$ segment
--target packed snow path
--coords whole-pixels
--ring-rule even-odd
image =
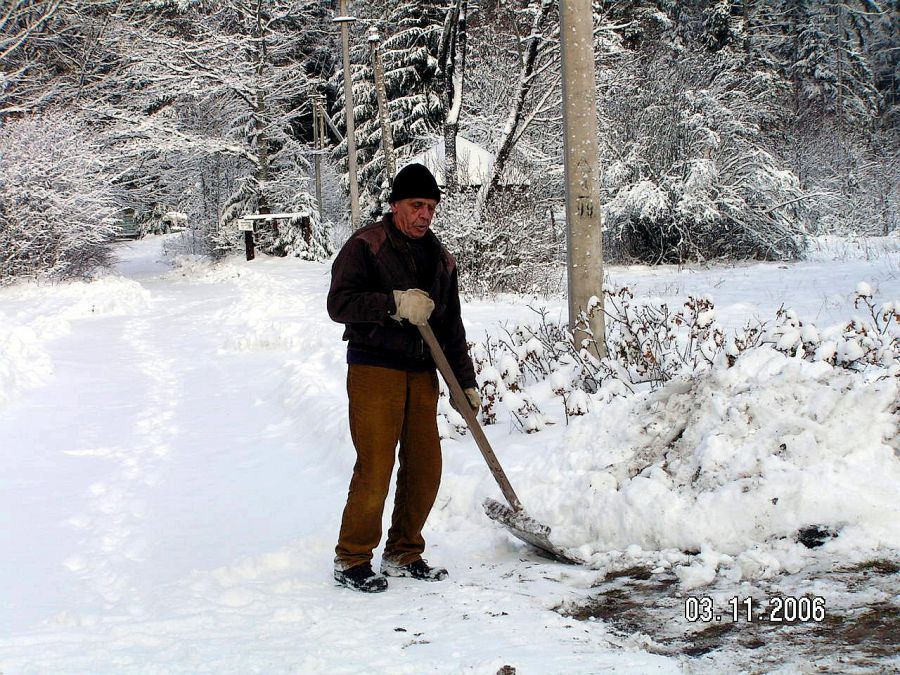
[[[4,523],[0,535],[0,672],[296,672],[492,672],[509,663],[528,671],[594,672],[611,668],[634,672],[673,672],[676,661],[638,652],[621,652],[600,624],[587,627],[548,610],[561,594],[543,576],[589,580],[590,575],[551,564],[520,563],[517,549],[483,520],[431,535],[430,555],[453,570],[452,581],[432,586],[398,579],[387,594],[369,598],[335,587],[331,579],[333,547],[353,457],[346,428],[341,331],[322,311],[330,267],[312,264],[282,269],[277,260],[232,264],[183,277],[155,264],[159,243],[151,240],[132,245],[119,269],[124,276],[61,288],[30,288],[2,307],[34,332],[29,348],[48,357],[53,369],[0,410]]]
[[[335,587],[331,579],[333,547],[354,458],[346,423],[345,365],[341,331],[323,312],[329,265],[283,260],[230,261],[217,267],[189,258],[174,270],[160,262],[160,238],[123,245],[117,273],[88,284],[24,285],[0,291],[0,553],[0,672],[371,673],[493,673],[508,663],[523,673],[678,672],[701,669],[705,664],[646,636],[653,631],[639,624],[624,632],[590,604],[603,573],[542,560],[484,518],[478,503],[497,491],[471,440],[445,441],[445,477],[427,533],[429,559],[450,569],[451,579],[436,585],[396,579],[387,593],[368,597]],[[646,295],[677,296],[699,290],[715,294],[723,321],[741,324],[754,309],[775,307],[789,299],[805,316],[825,322],[844,319],[850,292],[861,279],[873,280],[863,260],[840,266],[810,263],[794,268],[771,265],[679,272],[671,268],[619,270]],[[513,483],[529,506],[528,464],[565,438],[564,424],[527,438],[502,423],[487,432]],[[467,303],[464,313],[472,340],[493,329],[498,319],[534,318],[523,299]],[[898,295],[896,251],[873,271],[890,296]],[[672,589],[647,601],[684,613]],[[873,589],[874,601],[885,603],[885,591]]]

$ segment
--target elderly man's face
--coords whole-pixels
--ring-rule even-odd
[[[418,239],[424,236],[431,224],[438,203],[435,199],[423,198],[409,198],[396,201],[391,204],[395,225],[405,235],[414,239]]]

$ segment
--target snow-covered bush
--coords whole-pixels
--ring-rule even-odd
[[[467,426],[465,421],[461,414],[453,407],[450,401],[449,391],[441,378],[438,406],[438,430],[440,439],[458,438],[466,433]]]
[[[549,379],[553,393],[564,397],[568,414],[580,414],[587,405],[581,396],[573,397],[573,393],[578,390],[607,397],[635,391],[644,386],[654,389],[676,377],[685,377],[707,368],[723,353],[729,358],[760,342],[762,325],[749,324],[729,337],[715,319],[715,308],[710,298],[689,296],[681,308],[671,308],[668,304],[648,301],[635,302],[631,289],[623,287],[605,289],[606,357],[598,360],[588,349],[576,348],[571,333],[566,325],[550,321],[545,310],[535,310],[541,318],[537,324],[519,327],[507,333],[509,340],[500,342],[498,346],[518,355],[524,371],[535,381]],[[583,314],[575,326],[579,331],[590,332],[587,315]],[[494,360],[503,358],[494,354]],[[600,311],[598,304],[593,311]]]
[[[90,136],[90,130],[70,115],[49,115],[7,121],[0,126],[0,284],[24,277],[47,277],[62,278],[83,276],[110,261],[109,245],[115,235],[114,218],[115,208],[111,188],[112,178],[107,171],[108,159]]]
[[[856,371],[864,371],[875,368],[900,376],[900,343],[898,339],[900,320],[900,302],[875,303],[872,288],[863,281],[857,287],[854,305],[858,308],[865,308],[868,317],[855,317],[845,324],[821,331],[815,325],[802,322],[793,311],[783,307],[778,310],[775,323],[766,333],[763,341],[769,343],[783,353],[810,361],[822,361],[834,366]]]
[[[553,424],[553,420],[542,413],[534,398],[524,387],[527,378],[523,370],[527,368],[526,361],[529,355],[526,349],[515,348],[514,343],[502,339],[498,342],[489,337],[483,343],[469,346],[482,399],[481,420],[483,424],[488,425],[498,423],[498,412],[505,411],[515,426],[528,433],[538,431],[548,424]]]
[[[471,349],[484,403],[483,420],[486,424],[498,423],[497,411],[505,408],[514,424],[527,432],[537,431],[553,419],[540,410],[531,392],[548,390],[560,399],[566,419],[587,414],[595,404],[647,390],[654,391],[675,380],[689,384],[715,367],[733,368],[745,352],[764,345],[788,356],[877,377],[900,377],[900,302],[877,303],[868,284],[861,283],[856,290],[856,306],[868,313],[845,324],[822,330],[803,322],[791,311],[781,307],[771,323],[754,321],[729,334],[716,320],[712,299],[689,296],[680,308],[671,308],[666,302],[636,301],[628,287],[605,290],[606,356],[600,360],[588,349],[576,348],[568,326],[549,320],[547,310],[537,309],[538,322],[505,330],[504,338],[489,338]],[[578,331],[588,331],[586,314],[576,324]]]
[[[730,53],[699,58],[671,48],[657,47],[610,73],[601,88],[602,132],[609,140],[603,161],[602,189],[605,212],[607,256],[653,263],[719,258],[794,259],[803,251],[805,230],[804,194],[799,181],[770,150],[764,131],[779,123],[779,94],[785,91],[785,82]]]
[[[471,197],[461,196],[442,199],[434,226],[435,232],[458,260],[460,273],[460,288],[464,293],[482,295],[500,292],[544,292],[558,281],[560,252],[564,250],[565,235],[552,220],[547,210],[524,199],[512,206],[513,198],[509,198],[504,211],[491,210],[479,221],[471,207]]]
[[[496,368],[491,365],[476,367],[476,371],[478,378],[478,383],[482,400],[482,420],[484,424],[488,425],[496,423],[497,419],[496,407],[499,402],[503,386],[502,383],[502,378]]]

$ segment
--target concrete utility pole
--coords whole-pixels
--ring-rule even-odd
[[[390,114],[387,108],[383,63],[381,58],[380,45],[381,40],[377,28],[373,26],[369,30],[368,40],[371,48],[376,94],[379,113],[379,119],[382,132],[382,146],[384,158],[385,172],[389,184],[393,181],[396,171]]]
[[[602,259],[601,206],[599,196],[599,169],[598,130],[595,86],[591,0],[560,0],[563,109],[565,146],[564,155],[566,186],[566,208],[568,243],[568,278],[569,328],[574,330],[579,314],[587,310],[593,296],[602,303],[590,320],[590,327],[596,339],[595,356],[605,356],[605,323],[602,308],[603,297],[602,288],[603,270]],[[588,336],[581,330],[575,336],[577,346]]]
[[[348,165],[351,208],[351,226],[355,229],[360,225],[356,151],[354,109],[352,90],[352,76],[350,64],[349,41],[349,25],[357,19],[347,15],[347,0],[340,0],[339,16],[334,18],[334,22],[340,24],[342,38],[343,60],[343,71],[345,98],[345,109],[346,135],[348,154]]]

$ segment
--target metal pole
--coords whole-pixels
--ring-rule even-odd
[[[379,119],[382,132],[382,145],[384,157],[385,172],[388,184],[392,183],[396,170],[390,115],[387,106],[383,66],[380,49],[380,37],[377,27],[370,27],[368,40],[371,48],[377,101],[379,112]]]
[[[317,94],[312,96],[313,114],[314,158],[316,200],[319,218],[321,221],[323,217],[322,189],[321,176],[321,155],[324,149],[324,122],[322,109],[323,105],[321,95]]]
[[[347,0],[340,0],[340,15],[333,20],[340,24],[342,40],[343,58],[343,70],[345,101],[345,110],[346,136],[348,152],[348,165],[351,211],[351,225],[355,230],[359,225],[359,205],[355,132],[354,107],[352,88],[352,76],[350,63],[349,42],[349,25],[356,19],[347,15]]]
[[[319,126],[318,103],[317,97],[314,94],[310,96],[312,111],[313,143],[314,165],[316,178],[318,177],[319,169]],[[318,200],[318,194],[317,196],[317,210],[321,212],[321,205]]]
[[[601,357],[605,355],[605,324],[602,310],[603,296],[602,290],[603,268],[602,264],[601,207],[599,196],[599,163],[598,132],[594,67],[592,17],[591,0],[560,0],[563,107],[565,150],[566,207],[568,242],[568,278],[569,326],[572,331],[581,312],[586,312],[592,298],[596,297],[601,304],[590,316],[589,325],[596,340],[594,354]],[[575,336],[578,347],[588,335],[578,330]]]

